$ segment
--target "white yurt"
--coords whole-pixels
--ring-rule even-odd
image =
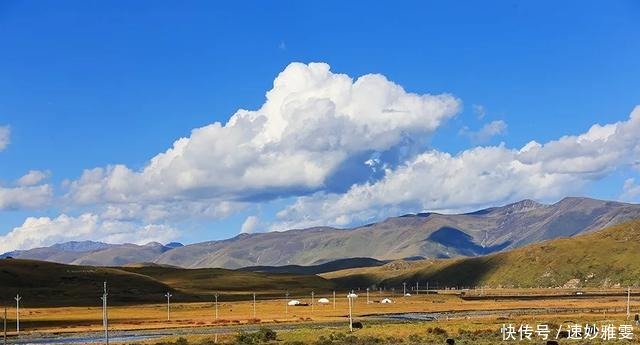
[[[412,295],[410,293],[406,293],[405,295],[406,297],[410,297]]]
[[[347,298],[357,298],[358,296],[358,295],[352,292],[353,293],[349,293],[347,296]]]
[[[319,300],[318,298],[318,303],[321,304],[329,304],[330,302],[330,300],[326,298],[320,298]]]
[[[301,304],[301,302],[297,300],[292,300],[287,303],[290,306],[295,306]]]
[[[384,298],[380,303],[385,304],[390,304],[394,302],[392,300],[388,298]]]

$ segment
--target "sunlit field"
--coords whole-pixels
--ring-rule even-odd
[[[608,290],[609,296],[589,297],[594,291],[585,290],[583,296],[571,296],[576,290],[542,289],[464,291],[466,295],[492,296],[486,299],[466,300],[460,297],[460,291],[450,290],[402,297],[376,291],[370,293],[368,304],[365,291],[361,292],[355,301],[353,309],[354,320],[364,322],[364,328],[357,333],[362,335],[381,334],[388,336],[404,337],[424,329],[437,326],[446,329],[448,333],[455,333],[460,328],[471,331],[482,330],[493,330],[497,333],[501,324],[508,322],[529,322],[534,323],[542,321],[559,324],[567,320],[580,321],[626,320],[627,295],[625,290]],[[310,328],[319,327],[310,334],[302,328],[279,333],[283,339],[306,341],[304,337],[315,336],[321,333],[343,332],[348,330],[348,304],[345,291],[337,294],[334,308],[332,295],[314,295],[315,305],[311,304],[311,296],[290,296],[288,300],[295,299],[309,306],[286,306],[286,299],[256,300],[255,305],[248,294],[248,300],[218,303],[218,319],[214,303],[172,303],[168,321],[166,303],[130,306],[115,306],[109,308],[110,329],[114,331],[189,328],[196,334],[202,329],[220,328],[222,334],[233,335],[245,325],[275,327],[291,324],[306,324]],[[89,307],[29,308],[27,302],[20,310],[22,336],[34,333],[59,333],[97,331],[102,330],[102,311],[101,306]],[[439,313],[436,321],[392,321],[387,316],[400,313]],[[9,308],[8,313],[9,336],[15,336],[15,309]],[[632,314],[637,313],[640,297],[633,296],[630,301]],[[381,298],[392,297],[394,304],[379,304]],[[324,297],[331,302],[325,305],[318,304],[317,300]],[[556,299],[551,294],[570,296]],[[503,299],[499,296],[515,296],[523,297]],[[546,295],[539,299],[531,299],[536,295]]]

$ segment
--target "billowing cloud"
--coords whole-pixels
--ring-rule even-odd
[[[0,126],[0,151],[3,151],[9,145],[10,141],[10,127],[8,126]]]
[[[319,225],[344,225],[357,221],[363,221],[409,210],[466,210],[526,198],[544,199],[556,198],[579,191],[584,185],[607,175],[616,169],[633,165],[640,153],[640,106],[635,108],[627,121],[602,126],[594,125],[585,133],[575,136],[568,136],[543,144],[531,142],[518,150],[507,148],[503,145],[492,147],[479,147],[467,150],[455,156],[434,150],[420,154],[395,169],[387,169],[382,180],[352,186],[350,190],[343,194],[319,192],[312,196],[301,197],[296,202],[279,213],[280,222],[272,226],[276,230],[280,229]],[[633,181],[627,184],[629,191],[634,191]]]
[[[26,174],[19,179],[18,178],[17,184],[24,187],[27,186],[33,186],[38,184],[48,177],[49,173],[47,172],[40,171],[36,170],[31,170]]]
[[[507,129],[507,123],[501,120],[497,120],[486,124],[483,127],[476,131],[472,131],[467,127],[462,128],[460,134],[469,138],[472,143],[480,144],[485,143],[495,136],[500,135],[505,133]]]
[[[111,243],[131,243],[142,244],[154,241],[165,243],[176,238],[177,232],[172,228],[165,225],[140,225],[130,222],[103,220],[98,215],[87,213],[76,217],[63,214],[55,218],[43,217],[38,218],[34,217],[27,218],[21,226],[15,228],[7,234],[0,237],[0,253],[6,252],[18,249],[26,249],[50,245],[73,240],[96,240]]]
[[[259,223],[259,218],[255,216],[248,216],[241,226],[241,230],[240,233],[243,233],[248,234],[253,233],[256,229]]]
[[[34,209],[43,207],[48,205],[53,196],[53,188],[47,184],[34,186],[1,187],[0,188],[0,210]]]
[[[319,63],[304,64],[292,63],[274,80],[273,87],[266,95],[266,101],[257,111],[238,110],[226,124],[216,123],[192,130],[190,137],[178,139],[169,150],[156,156],[142,169],[137,171],[123,165],[116,165],[86,170],[79,179],[70,183],[67,199],[74,205],[103,203],[118,204],[136,203],[149,204],[193,200],[256,201],[291,195],[305,195],[319,190],[334,191],[335,176],[358,175],[349,165],[356,161],[365,168],[362,157],[373,152],[389,152],[401,147],[420,143],[440,125],[459,111],[460,102],[448,94],[436,95],[408,93],[400,86],[377,74],[366,75],[354,80],[347,75],[332,73],[327,64]],[[365,181],[368,176],[352,177],[356,182]]]

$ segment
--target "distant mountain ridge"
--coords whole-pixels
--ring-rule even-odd
[[[79,265],[110,266],[120,266],[132,263],[151,262],[155,260],[161,254],[169,250],[182,247],[182,244],[174,242],[165,245],[155,242],[151,242],[144,245],[129,244],[109,244],[101,242],[89,241],[72,241],[63,243],[55,244],[49,247],[36,248],[22,251],[13,251],[0,255],[0,258],[10,257],[26,259],[47,261],[59,263]]]
[[[235,268],[255,266],[314,266],[342,259],[359,258],[370,258],[381,261],[397,260],[408,258],[442,258],[485,255],[551,239],[587,233],[633,219],[640,219],[640,205],[583,198],[570,197],[549,205],[530,200],[525,200],[500,207],[494,207],[463,214],[418,213],[389,218],[382,221],[350,229],[339,229],[328,227],[320,227],[268,233],[242,234],[230,239],[185,245],[111,245],[101,248],[100,244],[79,242],[4,254],[15,257],[85,265],[122,265],[145,262],[189,268],[203,268],[212,267]],[[91,248],[85,252],[78,249]]]

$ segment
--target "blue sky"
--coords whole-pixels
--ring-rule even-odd
[[[518,150],[532,140],[542,144],[570,135],[586,134],[593,125],[626,122],[640,99],[640,5],[637,1],[498,2],[403,2],[383,3],[327,1],[313,4],[295,1],[253,2],[198,2],[140,1],[133,3],[97,1],[5,1],[0,4],[0,125],[9,130],[8,143],[0,153],[0,236],[21,228],[5,241],[21,248],[68,239],[139,240],[104,229],[123,228],[147,238],[136,229],[152,224],[168,231],[158,238],[189,242],[230,237],[238,233],[249,216],[253,231],[318,224],[345,226],[421,209],[460,210],[508,202],[525,196],[548,202],[570,193],[615,200],[638,201],[637,142],[626,143],[627,155],[613,157],[595,171],[592,166],[555,180],[575,186],[547,193],[529,192],[517,182],[510,192],[469,203],[458,202],[435,192],[429,199],[388,198],[397,202],[369,202],[365,208],[329,217],[304,210],[350,199],[346,194],[350,185],[373,185],[385,176],[380,170],[365,177],[366,166],[352,166],[379,150],[390,173],[425,152],[456,154],[478,147],[501,147]],[[293,62],[330,64],[331,72],[355,78],[375,72],[412,94],[453,94],[460,107],[434,128],[427,128],[402,139],[422,142],[416,145],[394,143],[376,151],[362,142],[338,168],[327,169],[320,182],[260,187],[252,184],[240,192],[214,188],[205,180],[177,199],[197,202],[234,203],[231,209],[211,215],[185,213],[171,217],[150,217],[131,212],[126,216],[105,216],[107,207],[123,207],[120,201],[103,196],[79,202],[70,196],[69,185],[80,180],[85,170],[121,164],[136,173],[147,166],[150,159],[169,149],[178,138],[191,136],[191,130],[217,122],[225,124],[238,109],[258,110],[265,102],[265,93],[273,87],[274,79]],[[57,220],[63,214],[71,219],[56,233],[38,239],[35,231],[25,225],[26,218]],[[29,196],[22,188],[46,185],[45,201],[30,202],[11,200]],[[82,226],[80,215],[95,215],[87,230],[67,239],[64,226]],[[128,208],[168,203],[165,194],[162,200],[152,197],[126,202]],[[18,179],[34,169],[45,176],[29,186],[19,186]],[[586,157],[573,158],[573,163],[604,154],[587,149]],[[479,134],[479,129],[492,124],[495,131]],[[293,212],[290,205],[304,203]],[[341,188],[328,186],[340,181]],[[237,153],[228,148],[230,158]]]

